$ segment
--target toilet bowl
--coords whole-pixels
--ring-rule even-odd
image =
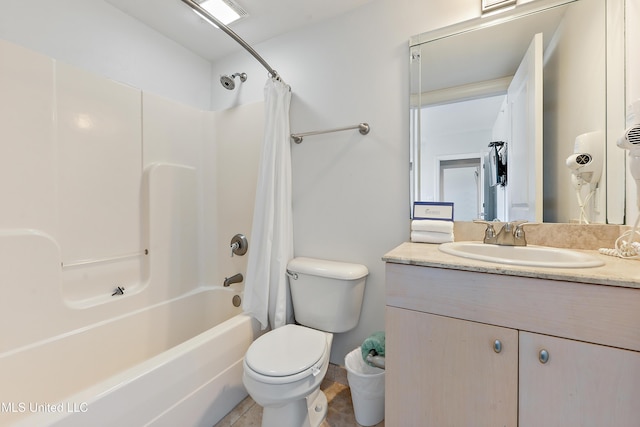
[[[266,333],[253,342],[246,353],[243,364],[243,383],[254,401],[263,407],[262,427],[318,427],[327,416],[327,398],[320,389],[320,385],[327,371],[334,333],[343,332],[355,328],[359,319],[366,277],[369,273],[364,265],[308,258],[295,258],[289,262],[288,268],[294,313],[299,324],[289,324]]]
[[[318,427],[326,415],[327,409],[326,398],[319,388],[328,368],[330,351],[333,335],[328,333],[297,325],[286,325],[259,337],[245,354],[243,381],[254,401],[263,407],[263,426],[300,427]]]

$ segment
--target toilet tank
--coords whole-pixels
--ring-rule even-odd
[[[323,331],[337,333],[344,332],[352,329],[357,325],[360,315],[366,278],[369,271],[365,265],[328,260],[300,257],[290,260],[287,266],[295,319],[299,324]]]

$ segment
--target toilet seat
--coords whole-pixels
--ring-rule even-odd
[[[295,381],[310,375],[319,375],[327,350],[327,342],[326,333],[298,325],[289,324],[269,332],[252,343],[245,355],[245,364],[249,369],[248,374],[258,380],[271,383],[283,383]]]

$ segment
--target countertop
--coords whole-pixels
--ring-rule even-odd
[[[588,253],[603,260],[606,265],[590,268],[550,268],[509,265],[488,262],[469,259],[447,254],[439,250],[437,244],[405,242],[385,254],[382,259],[386,262],[411,265],[476,272],[553,280],[557,280],[591,284],[623,287],[640,289],[640,259],[624,259],[603,255],[595,250],[577,250],[575,251]]]

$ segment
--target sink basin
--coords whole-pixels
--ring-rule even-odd
[[[567,268],[582,268],[603,266],[604,262],[592,255],[567,249],[539,246],[502,246],[477,242],[453,242],[441,244],[439,248],[442,252],[460,257],[503,264],[540,267]]]

